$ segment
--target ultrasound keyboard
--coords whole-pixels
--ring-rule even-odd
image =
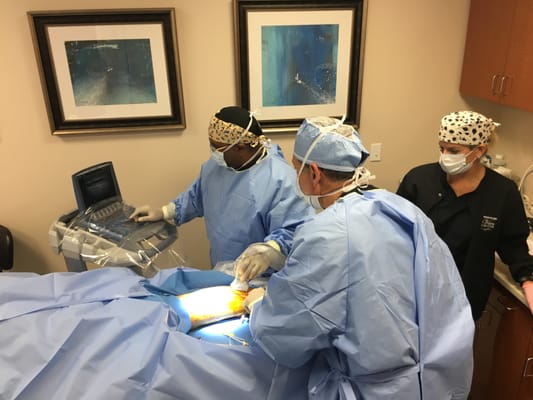
[[[122,202],[117,201],[98,209],[93,212],[90,216],[91,220],[98,221],[102,221],[118,219],[128,219],[129,215],[134,212],[134,207],[128,205]]]
[[[157,239],[157,241],[175,240],[176,230],[174,226],[165,221],[145,222],[139,222],[129,219],[135,208],[121,202],[114,202],[87,214],[82,217],[79,224],[90,232],[100,236],[127,249],[135,251],[140,249],[139,241],[148,240],[152,240]]]

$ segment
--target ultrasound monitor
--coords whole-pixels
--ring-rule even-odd
[[[122,199],[112,162],[108,161],[84,169],[72,175],[74,191],[79,212],[83,214],[90,208],[92,209],[116,202],[122,202]]]
[[[87,270],[86,262],[100,266],[124,266],[145,277],[152,277],[159,269],[155,263],[156,257],[177,239],[177,227],[165,220],[141,222],[137,222],[129,218],[135,208],[123,202],[115,172],[111,161],[106,161],[86,168],[72,175],[72,180],[78,209],[61,216],[53,224],[49,232],[49,240],[53,249],[64,254],[68,270],[78,272]]]

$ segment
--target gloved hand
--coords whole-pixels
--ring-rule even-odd
[[[532,312],[533,315],[533,281],[531,281],[527,280],[522,283],[522,287],[531,312]]]
[[[137,222],[156,221],[160,220],[164,218],[164,216],[162,208],[152,208],[147,205],[136,208],[129,218],[134,220]]]
[[[261,288],[255,288],[248,292],[248,294],[243,304],[245,311],[249,314],[251,313],[253,308],[255,304],[263,299],[265,293],[265,289]]]
[[[270,267],[279,270],[284,265],[286,257],[277,249],[274,246],[280,247],[276,244],[270,244],[274,241],[270,241],[266,243],[254,243],[248,246],[246,250],[239,256],[235,262],[235,275],[239,280],[248,281],[255,278],[264,272]]]

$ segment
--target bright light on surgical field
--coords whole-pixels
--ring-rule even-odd
[[[180,301],[182,308],[186,311],[190,318],[193,329],[197,327],[244,314],[244,300],[247,296],[247,292],[234,290],[229,286],[215,286],[197,290],[192,292],[177,296]]]

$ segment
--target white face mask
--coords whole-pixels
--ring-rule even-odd
[[[308,195],[303,192],[299,183],[299,179],[301,172],[298,176],[297,181],[297,191],[300,196],[310,205],[317,211],[323,211],[324,209],[321,205],[319,199],[323,197],[327,197],[339,193],[347,193],[353,190],[359,186],[359,180],[355,177],[359,172],[359,170],[356,170],[351,182],[343,186],[328,193],[320,195]]]
[[[447,154],[441,153],[439,160],[439,163],[443,171],[450,175],[455,175],[463,173],[469,170],[473,166],[473,161],[467,164],[466,157],[474,151],[474,149],[466,154]]]
[[[211,154],[210,158],[218,165],[222,167],[228,168],[226,161],[225,161],[223,152],[211,148]]]
[[[227,168],[232,170],[236,172],[242,172],[241,169],[247,165],[261,152],[264,154],[256,161],[256,163],[260,161],[268,154],[268,150],[263,146],[259,146],[256,152],[244,163],[237,169],[228,166],[224,157],[224,153],[233,146],[231,146],[221,151],[214,149],[211,145],[210,149],[211,153],[210,157],[218,166]]]
[[[298,195],[302,197],[306,203],[310,205],[312,207],[317,211],[323,211],[323,207],[321,205],[319,201],[320,195],[308,195],[303,192],[300,185],[299,180],[300,175],[299,173],[297,180],[297,189]]]

